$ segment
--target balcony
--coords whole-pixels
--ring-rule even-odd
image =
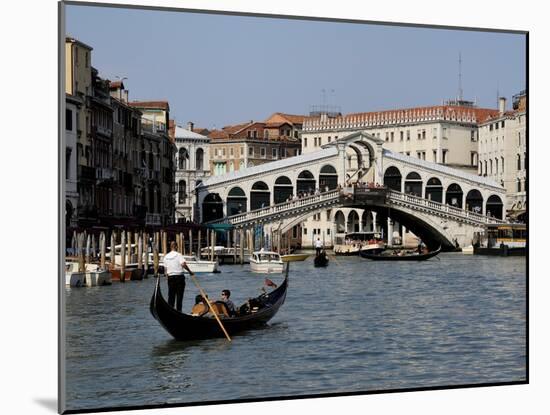
[[[98,167],[95,171],[96,173],[96,183],[99,184],[104,184],[108,182],[112,182],[115,178],[115,173],[113,169],[111,168]]]
[[[92,126],[92,131],[96,136],[98,135],[107,138],[112,138],[112,129],[106,128],[102,126],[97,125],[93,125],[95,126]]]

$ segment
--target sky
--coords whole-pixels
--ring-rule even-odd
[[[334,22],[251,17],[69,5],[66,10],[66,33],[93,47],[92,64],[103,78],[115,80],[117,76],[127,78],[124,82],[131,100],[168,100],[171,109],[170,116],[181,126],[192,120],[196,126],[211,129],[253,120],[260,122],[275,112],[308,115],[312,105],[335,105],[344,113],[363,112],[436,105],[459,95],[459,53],[462,60],[461,68],[463,97],[485,108],[497,108],[497,93],[507,98],[510,109],[511,96],[526,88],[526,60],[525,35],[520,34]]]

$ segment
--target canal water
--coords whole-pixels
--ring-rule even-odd
[[[306,395],[338,392],[373,391],[419,387],[524,381],[526,377],[526,259],[468,256],[457,253],[442,253],[438,258],[416,264],[404,262],[374,262],[355,257],[332,257],[327,269],[314,268],[312,258],[304,262],[291,263],[288,295],[285,303],[266,328],[234,336],[231,344],[224,339],[187,342],[174,341],[149,313],[149,303],[155,282],[154,278],[102,287],[66,289],[67,331],[67,409],[76,409],[173,403],[188,403],[235,399]],[[259,294],[266,275],[251,274],[246,266],[222,266],[222,273],[202,275],[198,279],[211,298],[218,298],[223,288],[229,288],[236,305]],[[188,277],[183,310],[189,310],[198,291]],[[282,281],[282,275],[268,275],[275,283]],[[163,278],[163,294],[168,292]]]

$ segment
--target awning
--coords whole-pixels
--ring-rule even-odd
[[[205,226],[208,228],[217,231],[221,231],[219,232],[231,230],[235,227],[231,224],[210,224]]]

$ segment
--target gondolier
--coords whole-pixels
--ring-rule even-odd
[[[315,242],[316,256],[320,255],[322,248],[323,250],[323,245],[322,241],[318,238],[317,239]]]
[[[182,304],[185,288],[185,275],[183,270],[186,270],[190,275],[194,275],[187,265],[184,257],[177,250],[177,243],[173,241],[170,244],[171,251],[164,257],[164,267],[168,282],[168,304],[173,307],[176,305],[176,310],[181,311],[182,309]]]

